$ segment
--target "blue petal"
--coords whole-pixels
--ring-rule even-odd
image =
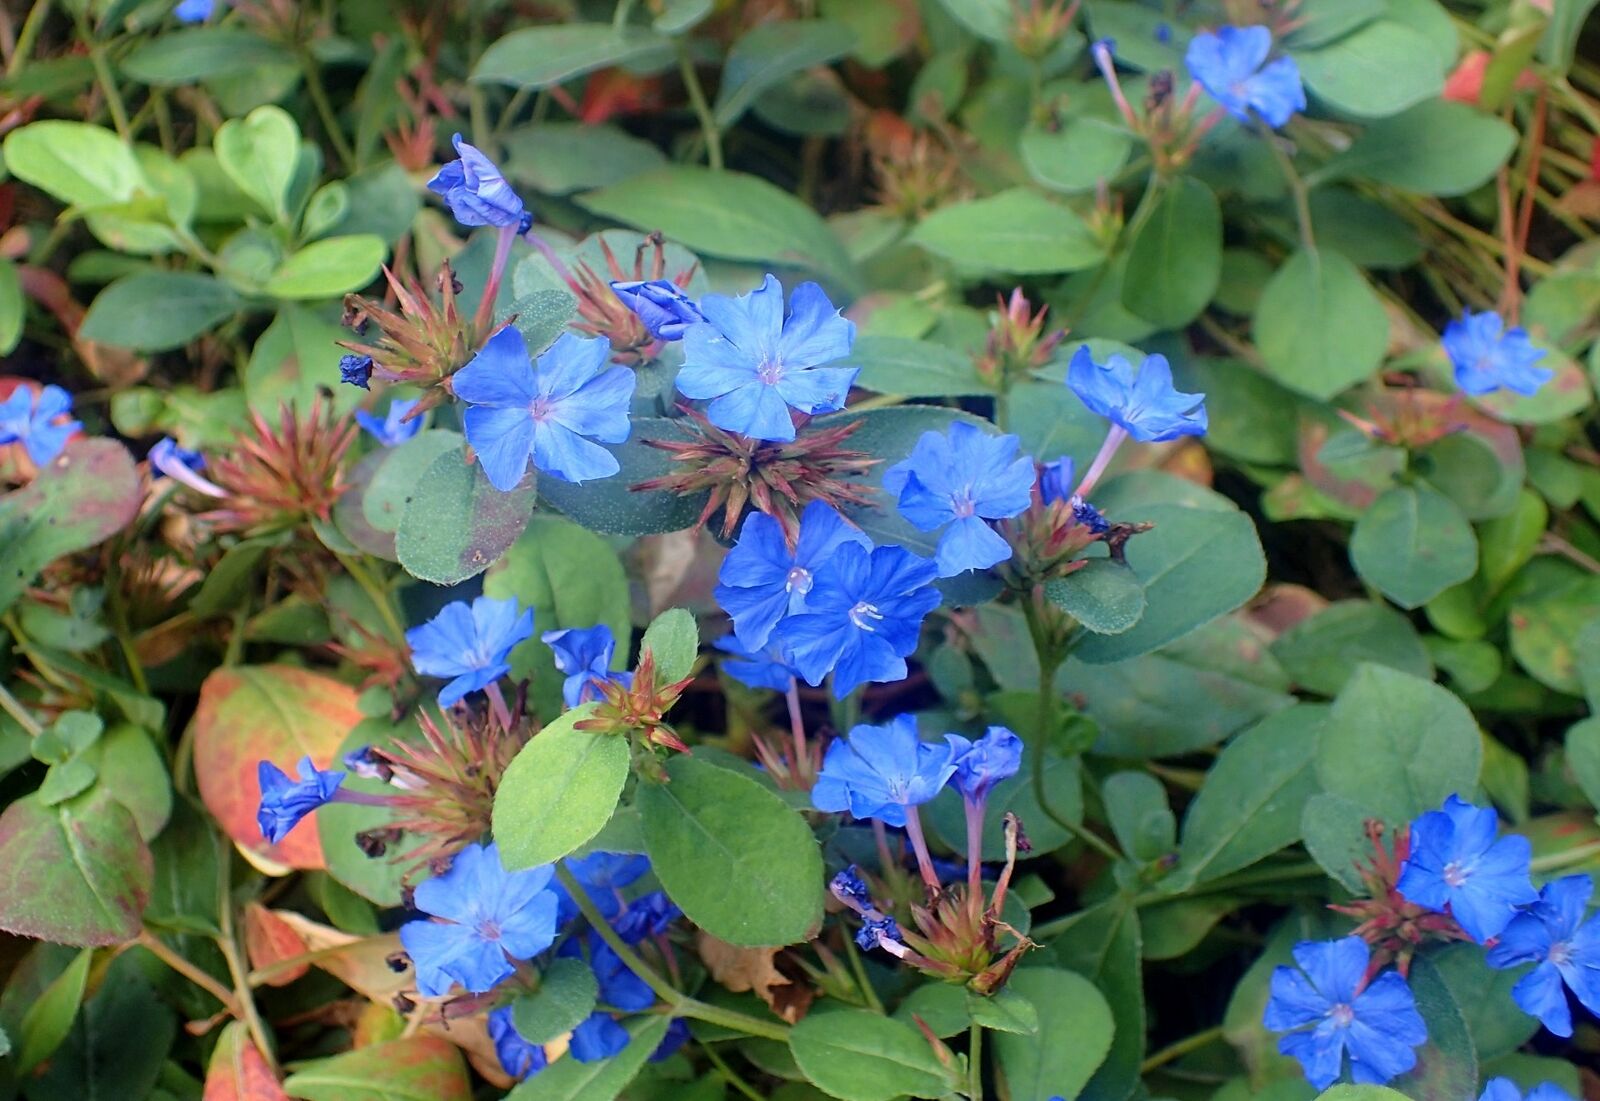
[[[461,400],[473,404],[517,407],[525,410],[537,395],[533,365],[523,335],[513,326],[507,325],[489,339],[474,357],[450,378],[452,390]]]

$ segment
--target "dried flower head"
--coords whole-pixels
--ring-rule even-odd
[[[291,406],[282,406],[276,426],[257,413],[251,415],[250,433],[242,436],[234,452],[212,462],[212,480],[227,494],[214,509],[200,516],[218,531],[257,534],[283,530],[314,521],[329,522],[334,505],[346,489],[344,458],[358,432],[354,422],[336,415],[331,405],[318,398],[303,418]]]

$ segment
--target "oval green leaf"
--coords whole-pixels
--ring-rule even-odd
[[[493,832],[506,868],[513,870],[551,863],[572,853],[596,835],[611,817],[629,772],[629,743],[626,737],[575,729],[575,724],[592,714],[595,705],[588,704],[564,713],[541,730],[514,758],[502,780],[494,801]]]

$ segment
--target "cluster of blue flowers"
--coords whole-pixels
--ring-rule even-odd
[[[1600,918],[1586,917],[1594,882],[1586,874],[1562,877],[1536,890],[1530,878],[1530,842],[1518,835],[1499,835],[1497,813],[1450,796],[1439,810],[1424,813],[1411,824],[1397,891],[1409,904],[1452,917],[1465,937],[1487,947],[1486,963],[1497,970],[1534,964],[1512,989],[1513,1001],[1557,1036],[1573,1034],[1567,990],[1592,1012],[1600,1012]],[[1357,935],[1330,942],[1302,942],[1293,949],[1297,968],[1278,967],[1262,1022],[1270,1030],[1287,1033],[1279,1042],[1280,1051],[1299,1060],[1311,1085],[1324,1090],[1344,1073],[1346,1056],[1353,1081],[1380,1085],[1410,1070],[1416,1063],[1415,1049],[1427,1040],[1427,1029],[1404,977],[1397,970],[1374,974],[1369,945]],[[1497,1101],[1505,1088],[1491,1085],[1484,1098]]]

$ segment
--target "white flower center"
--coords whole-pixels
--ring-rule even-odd
[[[781,360],[764,360],[757,368],[757,377],[763,384],[774,385],[780,381],[784,374],[784,366]]]
[[[1443,871],[1443,878],[1446,884],[1452,888],[1460,888],[1468,878],[1470,869],[1464,866],[1460,862],[1452,861],[1446,865]]]
[[[796,565],[789,570],[785,580],[785,590],[790,593],[809,594],[814,581],[811,572],[806,568]]]
[[[870,632],[875,632],[874,622],[880,622],[885,618],[876,606],[866,601],[861,601],[854,606],[848,614],[851,621],[857,628]]]
[[[1353,1009],[1348,1003],[1338,1003],[1329,1011],[1328,1016],[1337,1028],[1347,1028],[1354,1022],[1355,1016]]]

